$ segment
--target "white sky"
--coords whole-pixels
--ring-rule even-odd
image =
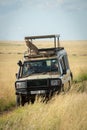
[[[23,40],[25,36],[36,35],[56,34],[60,34],[61,38],[59,39],[64,40],[87,40],[87,0],[0,0],[0,40]]]

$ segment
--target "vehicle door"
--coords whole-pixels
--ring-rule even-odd
[[[62,81],[64,85],[68,85],[67,84],[70,79],[70,72],[68,60],[67,55],[62,55],[59,61],[60,66],[61,74]]]

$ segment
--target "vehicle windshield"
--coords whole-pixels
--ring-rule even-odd
[[[25,62],[22,69],[22,73],[21,77],[26,77],[30,75],[35,74],[43,73],[44,74],[48,72],[59,72],[58,61],[57,59],[49,59],[45,60],[33,61]]]

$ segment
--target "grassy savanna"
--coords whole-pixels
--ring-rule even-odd
[[[4,115],[0,117],[0,129],[3,130],[86,130],[87,128],[87,94],[85,93],[72,93],[74,94],[69,94],[56,96],[47,104],[45,104],[37,102],[33,105],[29,105],[24,107],[19,108],[8,114],[4,114]]]
[[[9,113],[1,114],[0,119],[0,129],[3,130],[86,130],[87,128],[87,81],[83,81],[87,79],[87,41],[61,41],[61,46],[64,46],[67,51],[69,59],[70,65],[70,67],[73,73],[74,81],[78,81],[76,82],[78,83],[74,82],[70,91],[66,94],[61,93],[60,95],[54,96],[52,100],[51,100],[46,104],[40,103],[42,102],[37,102],[36,101],[34,105],[27,105],[23,108],[21,107],[12,111]],[[0,111],[7,110],[13,106],[15,106],[15,91],[14,86],[15,78],[15,74],[18,70],[17,61],[23,58],[23,52],[27,50],[25,44],[16,42],[5,42],[1,42],[0,45]],[[44,46],[48,46],[47,43],[40,45],[40,42],[38,45],[42,47]],[[82,82],[77,82],[80,81]]]
[[[19,59],[22,59],[22,55],[21,53],[25,52],[21,50],[25,49],[23,48],[25,47],[24,44],[22,46],[21,43],[17,44],[11,43],[7,43],[3,42],[1,43],[0,44],[0,111],[2,111],[9,108],[10,107],[15,105],[15,95],[14,97],[15,93],[14,89],[15,73],[17,72],[18,68],[17,63]]]

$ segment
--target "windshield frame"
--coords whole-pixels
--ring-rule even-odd
[[[59,66],[58,58],[51,58],[51,59],[39,59],[39,60],[30,60],[30,61],[25,61],[22,67],[22,70],[21,70],[21,78],[24,78],[29,76],[35,74],[36,76],[37,74],[46,74],[46,73],[50,73],[50,74],[55,73],[56,74],[57,73],[57,74],[60,74],[60,67]],[[31,73],[30,74],[26,74],[26,75],[22,73],[25,73],[23,72],[24,71],[24,67],[26,64],[33,64],[34,65],[33,67],[35,67],[34,69],[36,69],[36,73],[35,70],[34,71],[31,71]],[[40,63],[42,64],[43,63],[46,62],[46,64],[48,64],[48,65],[46,69],[44,69],[46,67],[42,68],[40,67]],[[53,70],[52,63],[55,62],[57,63],[57,68]],[[34,65],[36,63],[38,64],[37,66]],[[43,69],[40,71],[40,69]],[[38,69],[35,68],[37,67]],[[47,63],[47,62],[49,62]],[[49,64],[48,63],[49,63]]]

